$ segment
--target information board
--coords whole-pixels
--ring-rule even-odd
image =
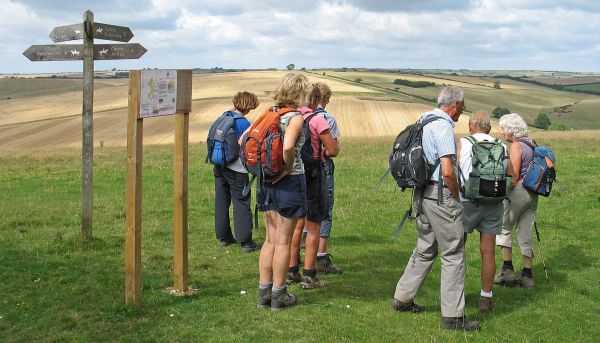
[[[177,109],[177,70],[143,70],[141,73],[140,108],[139,118],[145,118],[157,116],[170,115],[175,114]]]

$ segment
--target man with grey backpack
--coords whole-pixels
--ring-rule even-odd
[[[479,311],[483,313],[492,312],[492,290],[496,266],[494,249],[496,236],[501,233],[503,221],[503,201],[514,186],[516,181],[511,163],[508,163],[508,156],[506,146],[499,140],[489,135],[491,124],[489,115],[485,112],[476,112],[469,118],[469,127],[470,135],[460,139],[457,148],[458,160],[462,184],[460,197],[464,210],[462,221],[465,233],[472,233],[476,228],[480,233],[480,250],[482,262],[481,273],[481,289],[479,301]]]
[[[467,319],[464,315],[465,298],[464,289],[465,276],[464,231],[462,224],[463,207],[459,200],[459,190],[456,170],[456,145],[453,133],[454,127],[465,107],[463,89],[453,86],[445,86],[440,92],[436,108],[422,116],[419,122],[426,122],[432,117],[437,117],[422,128],[422,148],[427,164],[431,166],[428,170],[425,185],[415,188],[415,208],[417,208],[417,229],[418,237],[416,246],[396,287],[391,306],[395,311],[417,313],[423,312],[423,308],[415,303],[414,299],[439,253],[441,264],[441,307],[442,317],[440,325],[443,329],[466,330],[480,330],[479,322]]]

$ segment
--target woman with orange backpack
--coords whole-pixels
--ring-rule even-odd
[[[306,103],[311,86],[306,76],[299,74],[289,73],[284,76],[278,84],[274,93],[275,106],[262,116],[275,112],[281,113],[278,117],[277,132],[283,136],[282,148],[284,169],[277,175],[265,180],[259,195],[258,205],[263,212],[266,228],[266,238],[261,250],[259,260],[259,294],[257,302],[257,306],[261,308],[270,308],[274,311],[280,311],[297,303],[296,297],[287,291],[286,280],[290,255],[290,244],[294,228],[299,218],[304,217],[306,213],[306,183],[304,173],[304,168],[300,154],[304,141],[304,137],[302,133],[303,119],[297,107]],[[246,142],[250,142],[250,138],[243,139],[242,148],[245,160],[251,163],[257,153],[246,149]],[[249,130],[248,136],[258,129],[253,125]],[[262,175],[260,157],[258,161],[259,168],[258,177]],[[255,123],[262,122],[260,117]],[[264,181],[259,179],[259,185]]]

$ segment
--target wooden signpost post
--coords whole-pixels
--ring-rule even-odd
[[[127,42],[134,36],[129,28],[120,26],[99,23],[95,23],[93,13],[89,10],[84,13],[84,22],[76,24],[54,28],[49,35],[54,42],[59,42],[82,39],[84,44],[44,45],[32,45],[23,54],[32,61],[56,61],[83,60],[83,98],[82,123],[82,234],[85,239],[92,238],[93,179],[93,96],[94,60],[133,59],[139,59],[147,50],[139,44],[94,44],[94,38],[116,41]]]
[[[193,293],[194,289],[188,285],[188,149],[189,115],[191,110],[192,70],[148,70],[146,71],[130,71],[128,114],[127,157],[126,218],[126,244],[125,259],[126,281],[125,302],[139,307],[141,303],[141,256],[142,182],[143,118],[175,114],[176,127],[173,188],[174,213],[173,230],[174,252],[174,287],[169,289],[172,293],[181,295]]]

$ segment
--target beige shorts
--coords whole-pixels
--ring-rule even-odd
[[[524,188],[520,180],[508,197],[509,202],[505,202],[504,211],[503,227],[500,234],[496,238],[496,245],[507,247],[512,247],[512,229],[515,228],[517,242],[523,256],[533,257],[532,237],[534,224],[536,217],[538,199],[538,195]]]

